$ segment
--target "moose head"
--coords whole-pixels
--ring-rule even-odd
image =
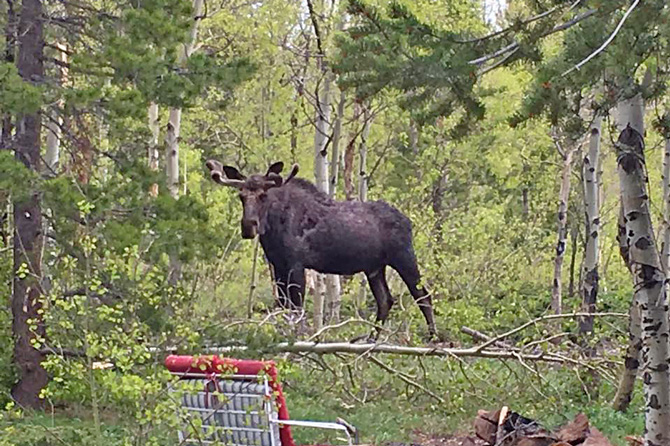
[[[206,165],[209,170],[212,180],[222,185],[236,188],[239,192],[239,197],[243,206],[243,213],[241,223],[241,229],[242,237],[246,239],[253,239],[257,234],[263,234],[266,205],[269,189],[278,188],[286,184],[297,174],[299,169],[298,165],[294,164],[288,176],[284,179],[280,174],[285,164],[281,161],[271,164],[265,174],[253,174],[248,177],[239,172],[235,167],[222,165],[218,160],[207,160]]]

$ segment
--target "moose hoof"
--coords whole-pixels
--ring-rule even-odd
[[[361,335],[353,338],[348,342],[350,343],[375,343],[377,340],[377,336],[374,332],[366,335]]]
[[[433,344],[450,342],[446,334],[441,332],[431,332],[424,336],[424,342],[428,344]]]

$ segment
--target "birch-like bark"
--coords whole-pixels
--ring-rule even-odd
[[[367,157],[367,151],[368,149],[367,142],[370,130],[371,120],[370,112],[368,107],[365,107],[363,111],[363,120],[364,118],[363,128],[361,132],[361,140],[359,146],[359,182],[358,195],[361,202],[367,201],[368,186]]]
[[[328,167],[328,148],[330,136],[330,129],[331,125],[330,118],[330,92],[333,78],[332,72],[325,67],[323,57],[319,61],[322,75],[321,80],[322,83],[320,91],[318,84],[316,93],[317,101],[315,105],[314,161],[315,183],[318,190],[326,194],[329,194]],[[314,304],[313,321],[315,330],[320,330],[323,326],[326,295],[326,285],[325,278],[320,274],[316,277],[315,284],[315,291],[313,299]]]
[[[172,197],[176,199],[179,195],[179,145],[180,139],[181,117],[182,112],[181,108],[170,108],[166,132],[166,154],[165,158],[166,166],[167,187]],[[180,66],[183,66],[195,49],[199,24],[203,17],[202,12],[204,0],[193,0],[193,21],[188,40],[179,51],[178,62]],[[169,266],[168,283],[175,286],[181,275],[181,264],[176,252],[171,252],[169,256]]]
[[[327,67],[324,49],[326,35],[322,34],[321,27],[313,3],[309,0],[307,4],[316,39],[318,56],[317,63],[322,75],[323,87],[321,92],[318,91],[318,84],[316,93],[317,101],[316,106],[315,155],[315,164],[314,162],[316,186],[318,190],[326,194],[330,194],[328,160],[328,149],[331,126],[330,110],[331,98],[331,89],[335,74]],[[316,329],[320,329],[324,321],[324,306],[330,318],[333,302],[340,302],[340,277],[333,275],[328,275],[317,278],[314,300],[314,325]],[[322,1],[320,6],[323,11],[325,5]]]
[[[151,138],[149,142],[147,157],[149,168],[153,171],[158,171],[159,167],[159,146],[158,148],[159,140],[160,127],[159,118],[159,108],[157,103],[153,102],[148,106],[148,123],[151,134]],[[149,192],[152,197],[156,197],[158,194],[158,184],[155,183],[150,186],[150,190]]]
[[[577,243],[579,232],[576,225],[570,231],[570,241],[571,251],[569,269],[569,275],[567,296],[571,298],[574,294],[575,282],[575,274],[577,251],[578,251],[577,247],[578,243]],[[579,283],[581,278],[581,273],[577,278]]]
[[[640,363],[640,354],[642,346],[641,329],[640,289],[635,288],[631,301],[629,321],[629,340],[624,359],[624,366],[613,405],[616,410],[625,411],[632,399],[636,379]],[[637,131],[640,135],[644,135],[644,101],[640,93],[633,97],[622,101],[617,105],[616,116],[616,124],[619,131],[623,131],[629,125]],[[619,211],[617,239],[622,260],[629,270],[633,274],[624,208],[621,202]],[[648,85],[651,81],[650,72],[646,72],[643,85]]]
[[[47,132],[46,139],[45,167],[47,175],[55,175],[58,169],[60,157],[61,127],[64,122],[59,112],[63,107],[64,101],[61,97],[56,104],[56,109],[47,120],[46,125]],[[59,69],[60,82],[62,86],[67,81],[68,71],[65,65],[67,64],[67,49],[65,45],[58,43],[56,47],[58,51],[57,60],[64,63]]]
[[[362,111],[362,105],[357,101],[355,101],[353,107],[352,125],[350,126],[349,137],[344,155],[344,163],[343,177],[345,197],[347,201],[353,200],[355,196],[355,185],[353,177],[355,158],[355,154],[356,142],[358,138],[358,125]]]
[[[409,135],[409,144],[411,152],[415,155],[419,155],[418,154],[419,128],[415,120],[411,119],[410,118]]]
[[[640,364],[643,378],[645,399],[645,445],[670,445],[670,329],[668,303],[665,291],[665,277],[652,226],[649,204],[644,156],[644,142],[642,134],[629,124],[621,133],[616,146],[618,157],[618,170],[629,254],[634,287],[638,291],[641,316],[642,347]]]
[[[367,152],[368,148],[367,143],[370,130],[371,118],[368,107],[364,105],[363,112],[363,116],[364,122],[360,137],[361,138],[359,146],[359,173],[358,196],[360,202],[367,202],[368,187],[367,158]],[[359,291],[358,301],[356,306],[360,315],[366,306],[368,284],[364,275],[361,279]]]
[[[330,93],[332,81],[332,75],[329,70],[322,78],[322,86],[321,90],[317,92],[318,101],[315,108],[315,125],[314,148],[314,160],[315,182],[318,190],[327,194],[329,193],[328,170],[328,148],[330,136]]]
[[[336,194],[339,177],[339,172],[342,155],[340,148],[342,129],[342,122],[345,108],[346,96],[344,91],[341,91],[337,109],[337,114],[334,120],[332,142],[330,165],[329,196],[333,199]]]
[[[598,175],[602,119],[601,115],[596,115],[591,126],[588,152],[583,159],[583,180],[585,211],[585,229],[586,238],[582,287],[581,291],[582,297],[582,312],[593,313],[596,309],[597,296],[599,287],[599,276],[598,272],[599,258],[599,232],[600,226],[599,205],[599,180]],[[582,334],[592,332],[594,322],[593,317],[580,318],[579,330]]]
[[[181,122],[181,108],[170,108],[165,140],[166,142],[166,173],[168,190],[173,197],[177,198],[179,194],[179,142]],[[205,0],[193,0],[193,22],[187,42],[179,49],[178,62],[179,66],[183,66],[195,49],[199,24],[202,19],[202,11]]]
[[[334,120],[330,165],[330,169],[329,188],[328,193],[331,198],[335,198],[339,174],[340,158],[341,158],[340,145],[342,129],[342,121],[345,105],[345,93],[341,90],[337,110],[337,114]],[[332,322],[339,322],[340,318],[341,300],[341,285],[340,276],[336,275],[327,275],[325,280],[326,292],[326,318]]]
[[[629,310],[629,342],[624,357],[624,367],[614,399],[613,406],[615,410],[623,412],[627,410],[631,401],[638,369],[639,367],[639,354],[642,346],[641,331],[641,319],[640,308],[635,294]]]
[[[664,272],[667,278],[669,272],[668,268],[670,264],[670,129],[664,129],[664,146],[662,162],[662,182],[663,204],[662,244],[661,247],[661,260]]]
[[[558,225],[557,229],[558,237],[555,251],[554,266],[554,275],[552,285],[552,292],[551,305],[552,311],[556,314],[562,314],[562,267],[567,244],[567,220],[568,202],[570,191],[570,180],[574,147],[570,146],[563,155],[563,164],[559,194],[559,201],[557,217]]]
[[[166,131],[165,141],[166,145],[166,154],[165,158],[166,162],[167,187],[172,197],[176,199],[179,195],[179,142],[181,122],[181,108],[170,108],[168,121]]]

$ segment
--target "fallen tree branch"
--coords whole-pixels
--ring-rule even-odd
[[[442,404],[445,404],[445,400],[439,396],[422,385],[411,379],[405,374],[388,366],[376,358],[371,356],[370,359],[372,362],[388,372],[396,376],[409,385],[416,388],[430,396]]]
[[[460,329],[461,332],[470,336],[474,339],[478,341],[489,341],[493,338],[481,332],[463,325]],[[509,344],[500,341],[496,341],[495,344],[497,347],[504,348],[513,348]]]
[[[525,323],[520,326],[508,331],[485,342],[474,349],[475,351],[479,352],[499,341],[519,332],[532,325],[545,321],[557,319],[583,317],[589,316],[592,317],[618,317],[627,318],[629,314],[623,313],[610,312],[596,313],[574,312],[576,313],[562,314],[555,314],[539,317]]]
[[[340,328],[353,323],[366,325],[378,330],[384,330],[383,327],[371,322],[361,318],[351,318],[340,322],[336,324],[324,326],[315,333],[308,338],[307,341],[312,341],[316,339],[320,336],[327,331],[335,329]]]
[[[497,359],[518,359],[528,361],[541,361],[561,364],[566,363],[581,364],[579,361],[549,353],[543,352],[528,354],[522,354],[516,351],[506,350],[479,350],[478,347],[468,348],[415,347],[386,344],[354,344],[346,342],[323,343],[301,341],[293,343],[286,342],[269,346],[264,350],[270,352],[330,354],[341,353],[364,355],[375,353],[381,353],[411,356],[426,356],[460,358],[471,357]],[[231,346],[229,347],[212,347],[203,349],[201,354],[216,354],[248,350],[243,346]]]

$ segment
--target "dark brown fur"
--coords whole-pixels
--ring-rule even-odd
[[[307,180],[289,177],[286,182],[278,175],[282,166],[279,162],[271,166],[266,175],[243,176],[235,169],[209,160],[208,166],[215,181],[222,183],[227,180],[221,180],[222,172],[239,191],[243,204],[242,233],[245,238],[252,238],[258,233],[265,254],[272,266],[279,290],[280,305],[287,308],[302,308],[305,284],[304,268],[328,274],[351,275],[362,271],[366,274],[377,304],[377,320],[382,323],[386,320],[394,301],[389,291],[385,275],[386,267],[390,266],[398,272],[418,304],[427,322],[431,335],[435,334],[431,297],[420,284],[420,277],[412,244],[412,226],[410,220],[398,210],[384,201],[360,202],[352,201],[338,202],[320,192]]]

